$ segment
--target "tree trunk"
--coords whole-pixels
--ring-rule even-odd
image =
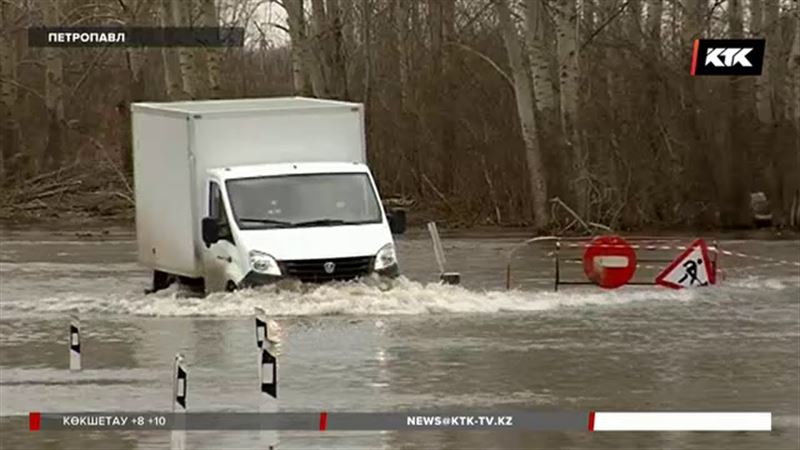
[[[790,117],[794,123],[796,139],[800,134],[800,6],[795,5],[794,10],[794,37],[789,56],[788,64],[789,68],[789,73],[792,74],[790,81],[792,85],[792,105],[791,109],[792,113]]]
[[[436,91],[435,131],[437,135],[438,151],[439,179],[441,183],[441,190],[448,194],[452,192],[455,178],[453,153],[455,145],[455,128],[451,117],[455,114],[452,98],[455,88],[452,81],[452,72],[453,59],[452,45],[448,45],[453,39],[454,31],[455,0],[428,0],[431,34],[433,75]]]
[[[408,52],[409,24],[409,16],[407,6],[400,0],[394,0],[395,12],[395,25],[397,33],[398,74],[400,86],[400,109],[407,112],[409,99],[409,56]]]
[[[312,95],[313,91],[309,85],[308,80],[309,67],[313,62],[309,60],[308,42],[306,36],[306,30],[303,0],[285,0],[284,4],[287,14],[287,20],[291,42],[292,54],[292,78],[294,95]]]
[[[129,88],[126,99],[119,105],[118,110],[120,117],[120,140],[120,145],[122,160],[123,171],[127,174],[133,174],[133,169],[132,140],[130,116],[130,104],[133,102],[144,100],[145,94],[144,78],[142,69],[144,64],[145,55],[143,55],[141,49],[133,48],[127,48],[129,79]]]
[[[328,0],[327,11],[327,17],[329,36],[325,41],[326,59],[329,67],[330,79],[330,84],[329,88],[333,97],[337,99],[348,99],[347,67],[345,41],[343,31],[344,30],[343,19],[345,13],[339,0]]]
[[[641,47],[643,35],[642,30],[642,16],[643,12],[642,7],[642,0],[629,0],[626,13],[627,23],[627,35],[637,47]],[[705,0],[695,0],[699,2]]]
[[[6,33],[0,33],[0,186],[4,185],[7,168],[7,162],[19,152],[20,132],[19,123],[14,112],[17,99],[17,89],[15,84],[17,80],[17,51],[16,40],[10,31]],[[0,2],[0,25],[5,28],[12,22],[10,13],[11,5],[7,2]]]
[[[448,167],[444,174],[443,187],[448,194],[453,192],[455,188],[456,172],[456,164],[457,137],[455,121],[456,109],[455,99],[457,94],[456,89],[454,69],[456,64],[453,44],[457,40],[455,24],[456,6],[455,0],[443,0],[441,5],[442,11],[442,27],[443,57],[442,62],[443,68],[442,111],[442,129],[441,133],[442,167]]]
[[[768,2],[775,5],[767,5],[767,17],[763,15],[762,0],[751,0],[751,15],[750,30],[752,35],[756,36],[765,37],[770,44],[766,49],[761,75],[755,78],[755,92],[756,110],[757,116],[761,124],[766,126],[771,123],[773,119],[772,104],[772,98],[770,76],[770,70],[774,59],[772,48],[774,32],[777,28],[777,24],[773,22],[778,18],[778,2]],[[767,36],[768,33],[773,36]]]
[[[742,227],[750,225],[751,221],[749,203],[750,179],[750,172],[746,170],[749,145],[747,137],[741,130],[743,126],[741,81],[740,77],[730,77],[728,88],[730,93],[729,99],[730,103],[728,122],[728,145],[721,147],[720,156],[720,165],[723,193],[720,197],[724,199],[721,210],[721,219],[724,227]],[[743,28],[741,0],[728,0],[728,25],[730,38],[743,38]]]
[[[787,149],[790,156],[790,162],[782,172],[790,174],[784,192],[787,200],[800,195],[800,181],[798,181],[797,172],[800,168],[800,5],[794,4],[794,34],[788,60],[790,95],[790,108],[787,108],[793,128],[792,138],[793,142],[793,148]],[[800,207],[794,211],[795,215],[791,218],[797,228],[800,223]]]
[[[663,9],[663,0],[648,0],[647,17],[647,31],[648,43],[654,53],[649,54],[660,59],[661,51],[661,29]]]
[[[525,38],[533,92],[539,127],[540,144],[542,148],[543,165],[549,173],[562,173],[569,168],[569,157],[564,158],[565,141],[561,133],[558,94],[555,88],[553,76],[556,72],[554,66],[555,58],[550,39],[553,35],[544,5],[542,0],[526,0],[525,7]],[[560,177],[548,177],[548,191],[562,197],[569,197],[563,191],[569,189],[568,181]]]
[[[773,207],[773,213],[776,223],[780,223],[783,219],[781,179],[781,170],[777,163],[781,153],[776,147],[776,134],[775,119],[773,111],[773,88],[771,78],[776,60],[775,55],[778,44],[776,37],[778,14],[778,3],[768,1],[766,15],[763,6],[762,0],[750,0],[750,20],[749,29],[752,36],[766,38],[767,45],[765,51],[762,74],[754,79],[754,93],[756,119],[753,146],[754,154],[763,159],[764,176],[769,194],[770,203]]]
[[[552,60],[547,42],[546,24],[547,20],[542,0],[526,0],[525,31],[529,62],[531,67],[532,82],[537,111],[541,112],[543,118],[549,118],[548,120],[555,124],[558,120],[550,120],[557,117],[557,99],[552,76],[554,72],[552,65]]]
[[[312,78],[313,87],[315,96],[327,98],[331,96],[330,87],[330,70],[327,48],[329,45],[328,40],[330,39],[328,27],[327,14],[324,0],[311,0],[312,10],[311,20],[313,33],[313,49],[314,61],[312,64],[312,70],[316,70],[316,76]]]
[[[499,24],[512,72],[517,110],[526,151],[525,153],[530,185],[534,224],[537,230],[543,230],[549,223],[545,174],[543,166],[534,111],[534,105],[529,76],[524,65],[522,52],[517,31],[512,20],[507,0],[493,0],[499,20]]]
[[[372,13],[372,5],[371,0],[362,0],[363,19],[362,22],[362,31],[361,35],[363,40],[364,56],[363,94],[362,97],[366,109],[370,112],[372,81],[372,34],[371,29]]]
[[[62,130],[65,117],[63,95],[63,65],[61,49],[47,46],[44,50],[45,64],[45,102],[48,113],[48,137],[44,157],[45,165],[49,167],[60,167],[63,157],[63,134]],[[43,1],[41,5],[44,17],[45,26],[56,26],[61,23],[60,2]]]
[[[355,0],[338,0],[341,13],[340,18],[341,24],[342,46],[345,65],[345,78],[349,95],[354,95],[356,74],[354,71],[354,56],[356,53],[358,43],[356,33],[358,23],[357,10],[355,4]]]
[[[579,86],[580,77],[577,38],[577,30],[578,22],[576,4],[576,0],[557,0],[554,5],[554,15],[556,30],[561,107],[561,118],[563,134],[568,147],[571,151],[573,171],[572,171],[576,204],[576,208],[579,214],[586,217],[589,208],[588,195],[588,183],[587,156],[584,151],[579,126]]]
[[[663,139],[660,126],[647,126],[646,136],[648,149],[652,157],[648,159],[642,170],[651,174],[642,188],[651,194],[641,199],[643,209],[650,210],[658,217],[666,217],[670,215],[669,211],[680,201],[677,197],[675,189],[664,190],[658,185],[659,175],[665,173],[670,177],[676,176],[677,168],[670,159],[666,164],[660,158]],[[659,111],[660,73],[660,63],[662,59],[661,42],[661,24],[663,9],[663,0],[648,0],[643,49],[650,57],[645,60],[645,74],[646,116],[655,123],[660,123]]]
[[[361,0],[362,12],[362,23],[361,36],[364,55],[362,100],[365,109],[364,122],[365,134],[368,140],[372,137],[372,57],[372,41],[371,22],[373,13],[371,0]],[[373,152],[370,161],[379,172],[375,174],[376,179],[382,175],[384,165],[380,163],[386,160],[385,153],[380,157]],[[367,142],[367,148],[371,148],[370,142]]]
[[[399,82],[399,114],[397,130],[398,138],[398,150],[400,154],[401,164],[406,165],[414,181],[407,186],[408,180],[402,179],[402,190],[404,194],[408,191],[412,191],[420,198],[424,196],[423,178],[424,174],[422,157],[418,144],[418,135],[417,118],[413,113],[410,74],[411,73],[409,43],[411,37],[412,27],[410,9],[413,5],[409,2],[401,0],[393,0],[391,4],[393,9],[393,16],[395,28],[395,48],[397,56],[397,66]]]
[[[181,87],[185,98],[192,99],[197,99],[196,85],[197,73],[196,75],[195,53],[192,48],[180,47],[177,49],[180,73]],[[191,5],[183,0],[171,0],[171,11],[174,22],[174,26],[188,26],[190,10]]]
[[[181,79],[176,69],[177,63],[175,60],[175,50],[171,48],[163,47],[160,50],[163,69],[164,87],[164,92],[166,99],[173,100],[177,98],[181,89]],[[172,14],[171,0],[159,0],[159,23],[161,27],[167,27],[171,26],[175,23]]]
[[[145,89],[143,69],[146,63],[147,55],[143,49],[132,47],[125,48],[128,73],[128,85],[123,97],[117,105],[117,110],[119,146],[123,172],[127,174],[133,174],[132,136],[130,112],[130,103],[145,99]],[[141,23],[140,8],[134,1],[127,4],[121,3],[123,10],[126,15],[124,19],[126,24],[130,26],[136,26],[151,25],[147,23]]]
[[[222,49],[217,47],[207,47],[205,52],[207,69],[208,97],[214,99],[221,98],[222,94],[221,89],[220,66],[222,57]],[[203,0],[200,7],[203,19],[203,25],[207,27],[220,27],[215,0]]]

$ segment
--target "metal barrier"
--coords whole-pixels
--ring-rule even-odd
[[[559,286],[566,285],[590,285],[598,283],[588,278],[580,280],[574,279],[564,279],[562,273],[562,264],[584,264],[584,258],[564,253],[569,249],[586,251],[594,239],[601,236],[576,237],[541,236],[528,239],[514,246],[507,255],[506,274],[506,289],[512,289],[512,267],[515,255],[521,250],[530,246],[544,244],[552,247],[545,249],[544,257],[552,257],[554,267],[553,282],[554,291],[558,291]],[[625,236],[624,240],[636,251],[687,250],[687,238],[638,236]],[[675,255],[668,257],[654,257],[636,258],[636,269],[661,269],[666,264],[673,262]],[[720,254],[725,252],[721,251],[716,240],[712,240],[712,244],[708,249],[711,268],[715,275],[720,271]],[[649,286],[656,285],[655,281],[629,281],[625,285],[642,285]],[[615,245],[598,244],[605,248],[615,248]]]

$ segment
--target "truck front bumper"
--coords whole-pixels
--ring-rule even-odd
[[[273,284],[284,280],[298,279],[291,276],[283,276],[271,275],[250,271],[247,274],[238,285],[239,288],[249,288]],[[381,278],[395,279],[400,275],[399,266],[395,264],[384,269],[378,270],[374,270],[360,277],[368,277],[374,274]],[[322,283],[332,281],[349,281],[346,279],[338,279],[336,280],[311,281],[315,283]],[[358,279],[359,277],[351,279]]]

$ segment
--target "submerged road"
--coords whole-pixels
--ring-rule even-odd
[[[281,448],[633,448],[797,449],[800,444],[800,270],[796,266],[755,264],[745,258],[722,260],[729,273],[720,286],[689,291],[637,286],[605,291],[590,287],[571,287],[552,293],[552,261],[537,251],[522,252],[513,269],[519,288],[505,292],[505,254],[521,239],[486,236],[443,240],[451,270],[462,272],[464,287],[437,286],[432,246],[425,235],[398,240],[400,264],[407,278],[388,290],[376,284],[347,284],[284,290],[265,288],[199,298],[179,298],[174,290],[145,297],[148,275],[135,261],[135,243],[130,233],[87,239],[28,231],[3,234],[0,251],[0,445],[4,449],[73,448],[77,449],[170,448],[170,433],[157,431],[98,431],[28,432],[28,412],[170,411],[172,359],[176,352],[184,353],[189,373],[189,410],[200,412],[293,412],[508,411],[772,411],[773,432],[629,433],[531,432],[522,430],[460,431],[191,431],[186,434],[187,448],[257,448],[267,442]],[[252,314],[254,306],[262,308],[280,325],[278,403],[259,396]],[[743,253],[799,261],[800,241],[722,241],[721,246]],[[70,373],[67,346],[69,314],[78,312],[83,329],[83,371]],[[561,274],[570,278],[582,277],[578,266]]]

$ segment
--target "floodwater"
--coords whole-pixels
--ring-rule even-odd
[[[175,290],[144,296],[149,276],[135,261],[133,235],[121,232],[92,238],[32,231],[4,233],[0,247],[0,448],[4,449],[138,449],[170,447],[170,433],[155,431],[28,432],[27,412],[134,411],[171,410],[172,356],[182,351],[189,371],[189,411],[297,411],[364,412],[505,410],[560,411],[768,411],[773,413],[773,432],[626,432],[406,431],[364,432],[235,431],[187,432],[187,448],[347,448],[425,449],[542,448],[659,448],[796,449],[800,446],[800,267],[740,256],[724,258],[725,280],[717,287],[678,291],[650,286],[630,286],[610,292],[587,286],[552,288],[553,263],[542,248],[523,248],[513,265],[515,289],[505,291],[506,254],[522,239],[491,235],[444,239],[450,270],[462,272],[463,286],[438,286],[431,242],[423,235],[410,235],[397,241],[405,278],[390,290],[375,284],[350,284],[278,291],[271,288],[185,299]],[[280,399],[272,404],[258,393],[252,308],[261,306],[282,328],[278,354]],[[800,257],[800,241],[722,240],[720,246],[741,253],[797,262]],[[67,332],[72,312],[81,316],[84,371],[72,374],[68,369]],[[564,279],[581,279],[579,266],[561,270]],[[652,278],[645,270],[637,277]]]

